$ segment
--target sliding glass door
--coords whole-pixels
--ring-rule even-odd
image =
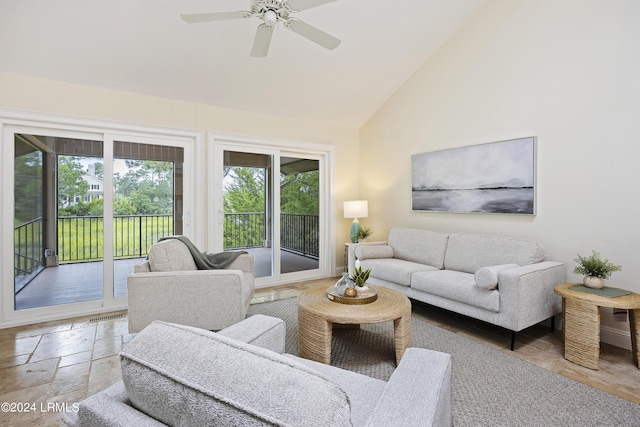
[[[126,297],[127,293],[126,277],[133,271],[134,265],[143,262],[151,245],[164,236],[184,233],[183,219],[184,181],[184,148],[180,147],[154,144],[152,141],[142,142],[125,141],[120,138],[113,143],[113,214],[111,219],[113,231],[113,273],[114,281],[113,298]]]
[[[275,257],[273,237],[273,162],[273,155],[224,150],[223,189],[224,223],[223,230],[223,250],[243,250],[254,254],[255,277],[268,277],[274,275],[273,261]]]
[[[320,233],[320,173],[318,160],[301,157],[294,157],[280,156],[280,165],[279,189],[280,195],[280,245],[281,249],[280,268],[281,273],[290,273],[318,269],[319,265],[320,249],[319,241]]]
[[[90,138],[76,138],[23,132],[14,134],[14,239],[14,283],[13,310],[22,310],[99,300],[103,299],[103,223],[104,209],[100,181],[91,167],[103,162],[103,143],[97,135]]]
[[[213,141],[209,151],[213,174],[210,195],[210,211],[218,218],[213,223],[211,246],[220,250],[242,250],[254,254],[256,282],[258,286],[330,275],[329,214],[327,156],[313,151],[293,150],[285,144],[281,145],[249,144],[233,141]],[[216,193],[218,187],[222,190],[219,198]]]
[[[163,236],[188,233],[184,219],[188,180],[185,175],[186,141],[153,137],[18,126],[5,126],[2,133],[3,139],[14,143],[2,146],[3,162],[3,184],[3,231],[11,230],[12,280],[6,283],[7,271],[3,272],[2,307],[6,318],[44,315],[48,313],[84,311],[102,307],[125,308],[127,301],[126,276],[133,271],[134,265],[144,260],[150,246]],[[9,252],[7,243],[3,242],[3,253]]]

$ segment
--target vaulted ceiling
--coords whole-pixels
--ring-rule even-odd
[[[328,50],[279,25],[274,32],[268,56],[254,59],[250,54],[256,30],[261,21],[255,18],[188,24],[179,17],[185,13],[249,10],[250,0],[119,0],[99,1],[77,0],[1,0],[0,5],[0,70],[60,81],[174,99],[334,125],[358,128],[474,13],[484,0],[339,0],[296,13],[295,17],[340,39],[342,43],[334,50]]]

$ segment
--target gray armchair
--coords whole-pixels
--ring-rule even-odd
[[[76,411],[63,411],[60,425],[66,427],[162,426],[167,425],[200,426],[222,425],[237,426],[294,426],[299,427],[338,426],[386,427],[390,426],[443,427],[452,425],[451,389],[451,357],[447,354],[420,348],[408,348],[396,369],[387,382],[350,371],[284,354],[286,330],[283,320],[262,315],[255,315],[217,333],[161,322],[154,322],[130,341],[120,354],[122,380],[79,403]]]
[[[192,255],[186,245],[177,239],[162,241],[153,245],[150,250],[148,260],[136,266],[133,274],[128,275],[128,324],[130,333],[138,333],[155,319],[209,330],[220,330],[244,319],[254,293],[254,260],[251,254],[242,254],[225,269],[198,270]]]

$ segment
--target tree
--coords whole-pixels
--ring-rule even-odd
[[[265,212],[265,192],[264,187],[266,170],[263,168],[239,167],[225,167],[224,200],[224,213],[231,213]]]
[[[287,213],[317,215],[319,211],[319,171],[310,171],[295,175],[295,177],[285,176],[281,176],[281,213]]]
[[[30,153],[16,157],[14,162],[15,172],[14,196],[15,202],[15,219],[17,223],[24,223],[42,216],[42,152],[35,151]]]
[[[173,210],[173,162],[126,160],[128,171],[122,176],[117,172],[114,177],[115,197],[118,203],[114,203],[115,213],[119,215],[134,214],[171,214]]]
[[[77,157],[60,155],[58,158],[58,207],[62,209],[70,206],[73,201],[75,196],[81,196],[87,193],[89,186],[82,178],[84,172],[81,164]]]
[[[104,164],[101,162],[98,162],[94,163],[95,168],[94,172],[95,174],[94,176],[99,179],[102,180],[103,180],[104,174]]]

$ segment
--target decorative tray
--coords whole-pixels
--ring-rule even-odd
[[[376,301],[378,296],[378,290],[370,286],[367,294],[362,296],[350,297],[346,297],[343,295],[341,295],[336,291],[335,286],[331,286],[331,287],[327,289],[327,298],[331,301],[343,304],[355,305],[359,305],[366,304]]]

